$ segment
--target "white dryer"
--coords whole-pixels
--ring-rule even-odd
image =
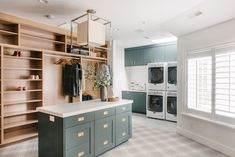
[[[166,93],[166,108],[165,112],[166,110],[165,114],[166,120],[173,121],[175,121],[176,123],[177,119],[177,94],[176,92],[168,91]]]
[[[166,63],[149,63],[148,66],[148,90],[166,90]]]
[[[147,117],[155,118],[160,119],[165,119],[165,105],[166,107],[165,102],[166,102],[165,99],[165,91],[148,91],[147,102],[147,110],[146,108],[147,112]]]
[[[177,63],[175,62],[168,62],[166,68],[167,73],[166,71],[167,78],[166,76],[167,79],[166,82],[166,87],[168,91],[177,91]]]

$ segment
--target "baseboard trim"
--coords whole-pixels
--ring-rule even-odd
[[[194,133],[180,127],[177,127],[177,133],[181,135],[191,139],[197,142],[207,146],[218,151],[223,153],[229,156],[234,157],[235,157],[235,149],[232,148],[216,142],[207,138],[206,138]]]

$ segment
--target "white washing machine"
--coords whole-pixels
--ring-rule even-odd
[[[177,93],[172,91],[167,91],[166,94],[166,108],[165,112],[166,110],[165,114],[166,120],[172,121],[176,122],[177,120]]]
[[[165,91],[148,91],[147,98],[147,106],[146,104],[147,115],[146,113],[147,117],[148,117],[160,119],[165,119],[165,105],[166,107],[165,102],[166,102],[165,99]]]
[[[148,90],[164,90],[162,91],[166,90],[166,63],[149,63],[148,66]]]
[[[177,91],[177,63],[175,62],[168,62],[166,67],[167,75],[166,87],[168,91]]]

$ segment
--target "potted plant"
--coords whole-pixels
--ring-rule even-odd
[[[109,67],[105,64],[101,64],[96,74],[95,86],[100,88],[100,95],[101,101],[107,101],[108,97],[107,90],[107,86],[109,86],[111,82],[111,78],[110,71]]]

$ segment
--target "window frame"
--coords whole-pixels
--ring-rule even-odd
[[[185,103],[186,101],[185,110],[186,112],[198,116],[202,117],[207,118],[214,121],[218,121],[231,124],[231,125],[235,125],[235,118],[227,116],[216,114],[216,105],[215,101],[216,99],[216,95],[215,91],[216,91],[215,87],[216,75],[216,62],[215,64],[216,59],[217,58],[215,58],[217,54],[221,54],[232,53],[227,51],[231,51],[235,52],[235,44],[232,45],[221,45],[216,47],[204,49],[189,51],[186,56],[185,68],[186,82],[185,92],[186,96]],[[189,108],[188,103],[188,60],[190,59],[204,57],[208,57],[210,56],[211,57],[212,65],[212,82],[211,87],[212,85],[211,94],[211,112],[208,112],[195,109]]]

